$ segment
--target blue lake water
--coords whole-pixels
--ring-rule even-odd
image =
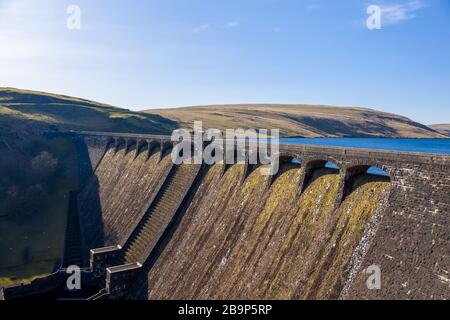
[[[443,154],[450,154],[450,139],[418,139],[396,138],[281,138],[279,142],[283,143],[319,145],[324,146],[343,147],[358,148],[397,151]]]

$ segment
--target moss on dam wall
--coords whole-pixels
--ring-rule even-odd
[[[220,165],[215,165],[210,169],[175,233],[149,272],[147,282],[140,288],[139,297],[153,299],[273,299],[338,298],[349,273],[349,266],[353,252],[359,243],[367,222],[377,207],[380,197],[390,184],[367,175],[361,175],[356,180],[357,187],[335,212],[333,208],[338,189],[339,175],[333,170],[323,168],[315,171],[312,181],[300,197],[295,197],[301,176],[301,168],[293,166],[282,173],[271,186],[270,190],[266,190],[267,177],[260,174],[259,170],[254,170],[239,188],[239,183],[244,173],[244,165],[233,165],[222,178]]]

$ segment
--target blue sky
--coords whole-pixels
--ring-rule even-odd
[[[368,107],[404,115],[425,124],[450,122],[450,2],[445,0],[388,0],[382,1],[344,0],[172,0],[96,1],[26,0],[20,1],[0,0],[0,85],[54,92],[92,99],[135,110],[151,108],[220,103],[302,103]],[[382,30],[366,29],[367,7],[371,4],[379,5],[382,10]],[[73,4],[81,8],[81,30],[69,30],[66,26],[68,6]]]

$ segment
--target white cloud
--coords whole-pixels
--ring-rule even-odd
[[[232,20],[234,21],[229,21],[231,22],[227,23],[227,27],[230,28],[235,28],[240,27],[241,24],[240,21],[236,20]]]
[[[380,6],[381,10],[381,15],[382,23],[387,25],[400,23],[409,20],[413,19],[417,16],[416,12],[421,9],[425,7],[422,1],[418,0],[414,0],[401,4],[388,4]]]
[[[203,25],[199,25],[193,28],[193,32],[196,33],[200,33],[208,30],[211,27],[207,24],[201,24]]]

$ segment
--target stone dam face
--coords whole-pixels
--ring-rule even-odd
[[[280,170],[274,177],[261,175],[260,167],[243,163],[231,165],[173,165],[170,156],[171,144],[169,137],[96,133],[82,133],[75,138],[80,150],[85,150],[80,172],[91,172],[77,198],[83,265],[103,289],[93,299],[107,298],[152,299],[450,299],[450,216],[450,156],[415,154],[297,145],[280,145]],[[368,174],[367,169],[372,166],[383,169],[389,177]],[[380,286],[372,286],[379,269]],[[330,161],[337,165],[338,170],[325,165]]]
[[[274,177],[263,176],[258,169],[245,164],[202,166],[195,180],[186,180],[188,191],[184,202],[161,228],[157,243],[142,262],[142,266],[134,277],[126,296],[141,299],[279,299],[398,298],[437,299],[450,297],[449,219],[450,191],[449,158],[445,156],[415,155],[388,152],[299,146],[282,146],[280,172]],[[88,136],[87,144],[97,162],[95,172],[78,198],[80,221],[83,231],[84,251],[97,247],[121,244],[128,238],[157,192],[159,181],[166,179],[172,166],[169,153],[163,153],[165,139],[150,149],[151,139],[142,144],[145,137]],[[377,265],[381,272],[381,289],[369,289],[366,282],[370,275],[366,268]],[[367,174],[367,166],[377,166],[389,173],[389,178]],[[327,160],[336,163],[339,170],[324,167]],[[104,154],[99,160],[97,155],[103,147]]]

